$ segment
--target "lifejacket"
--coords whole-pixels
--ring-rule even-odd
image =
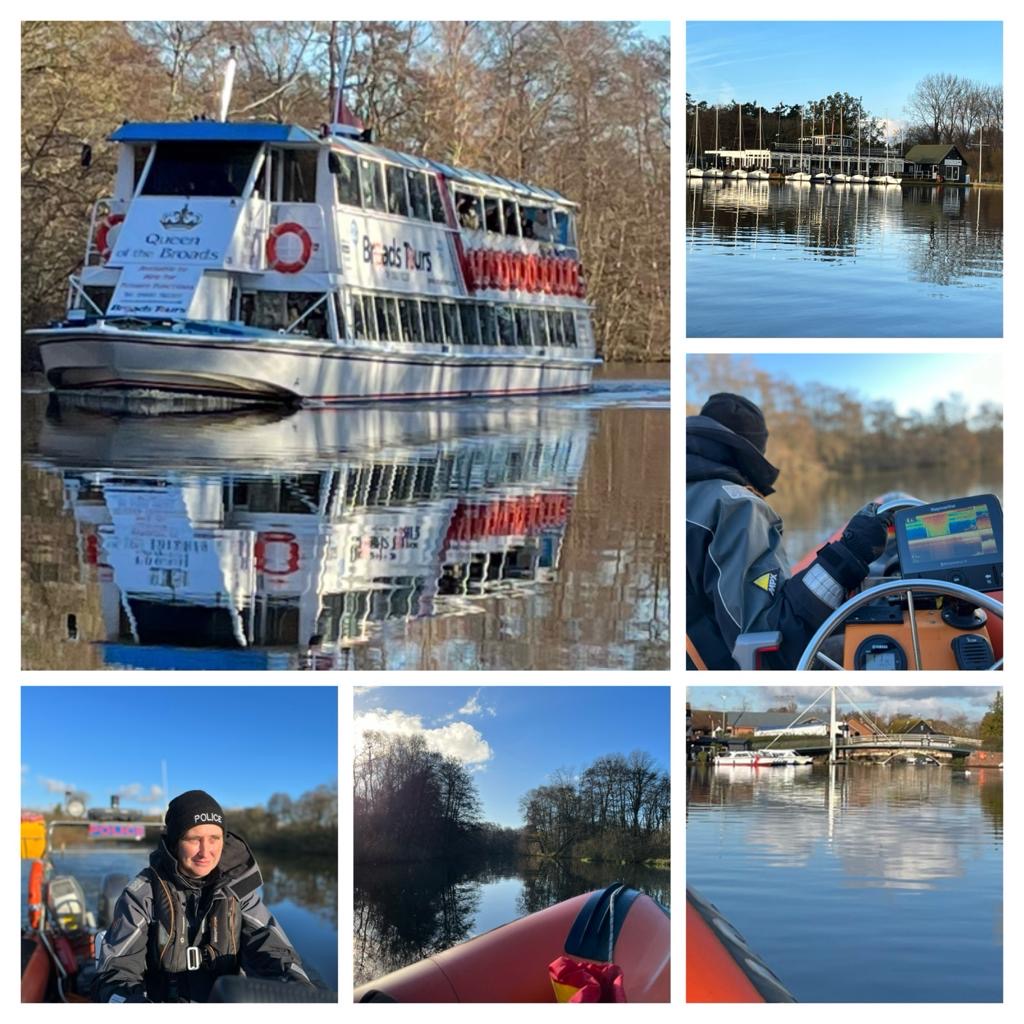
[[[247,890],[239,893],[234,886],[220,886],[215,883],[194,892],[183,890],[150,866],[142,872],[148,876],[153,891],[153,918],[149,931],[147,949],[146,991],[152,1002],[206,1001],[216,978],[222,975],[239,973],[239,950],[242,925],[240,899],[259,886],[259,876],[239,881]]]

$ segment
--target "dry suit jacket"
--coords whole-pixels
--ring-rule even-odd
[[[782,521],[766,501],[743,485],[720,479],[688,483],[686,513],[687,633],[709,669],[737,669],[732,653],[740,633],[782,632],[781,649],[765,658],[765,668],[794,668],[808,640],[833,609],[812,594],[799,578],[793,580],[782,538]]]
[[[190,879],[179,872],[177,861],[163,840],[150,857],[150,866],[139,873],[120,896],[104,940],[98,974],[93,988],[95,1001],[205,1002],[217,977],[227,973],[311,983],[285,933],[262,901],[259,890],[264,883],[252,852],[242,838],[227,831],[220,861],[212,879]]]

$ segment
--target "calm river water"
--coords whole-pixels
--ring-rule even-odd
[[[297,860],[258,852],[257,861],[264,879],[263,900],[279,922],[306,965],[312,967],[325,987],[338,991],[338,889],[337,864],[333,859],[323,858]],[[149,848],[133,850],[95,848],[87,850],[72,847],[67,853],[52,853],[55,874],[73,874],[82,885],[88,907],[95,911],[102,887],[103,878],[109,874],[123,874],[131,878],[149,863]],[[31,860],[21,860],[22,924],[26,921],[26,893]]]
[[[1002,335],[1003,196],[1001,190],[917,186],[819,185],[720,180],[716,183],[688,181],[686,223],[687,335],[691,337],[997,337]]]
[[[503,865],[462,867],[434,862],[396,865],[355,864],[354,893],[354,982],[357,986],[516,919],[582,893],[622,880],[670,907],[670,871],[638,865],[608,865],[522,860]]]
[[[1002,901],[1003,843],[1003,791],[1000,771],[977,770],[968,775],[945,768],[857,765],[838,769],[831,791],[828,768],[739,769],[694,767],[689,770],[687,816],[687,883],[716,905],[800,1001],[842,1002],[999,1002],[1002,998],[1003,940]]]
[[[214,412],[155,411],[144,399],[103,408],[29,389],[23,397],[23,666],[29,668],[655,669],[668,667],[669,565],[669,391],[666,367],[610,367],[589,395],[495,402],[455,402],[330,410]]]

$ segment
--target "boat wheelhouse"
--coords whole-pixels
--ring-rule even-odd
[[[319,133],[287,124],[195,121],[182,123],[124,123],[110,138],[121,145],[114,194],[94,206],[83,267],[71,278],[67,317],[36,334],[48,380],[56,388],[139,388],[315,403],[586,390],[598,364],[577,241],[575,204],[554,191],[394,151],[367,141],[368,135],[344,125],[323,126]]]

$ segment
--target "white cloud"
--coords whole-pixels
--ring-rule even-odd
[[[40,776],[37,779],[47,792],[63,794],[68,791],[75,791],[77,788],[75,784],[56,779]]]
[[[158,785],[153,784],[146,791],[140,783],[132,783],[119,788],[118,794],[122,799],[142,804],[162,802],[164,794],[162,788]]]
[[[21,766],[21,775],[23,779],[28,774],[30,770],[29,765],[22,763]]]
[[[467,722],[451,722],[441,727],[431,728],[425,727],[420,716],[408,714],[399,710],[390,711],[379,708],[357,714],[355,720],[355,733],[357,746],[361,745],[363,732],[373,731],[402,736],[422,735],[429,749],[457,759],[468,765],[482,766],[493,757],[493,750],[479,731]]]
[[[494,708],[481,704],[479,698],[481,691],[478,689],[466,702],[458,711],[456,714],[469,715],[481,715],[486,714],[492,717],[496,717],[496,712]],[[455,715],[448,715],[449,719],[454,719]]]

